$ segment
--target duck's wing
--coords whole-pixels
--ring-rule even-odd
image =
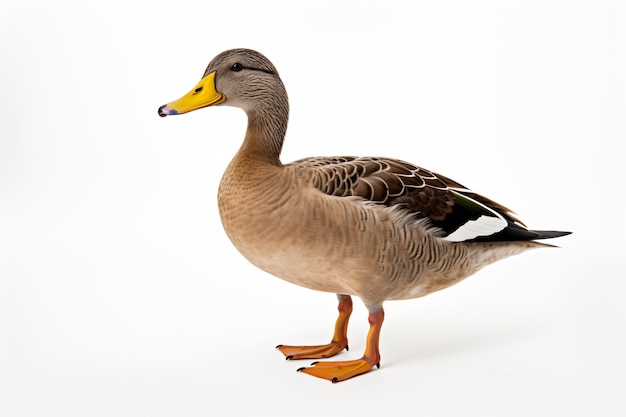
[[[440,238],[455,242],[468,241],[497,241],[541,239],[562,236],[569,232],[543,231],[528,230],[522,222],[508,208],[474,192],[460,184],[446,177],[403,161],[386,158],[346,156],[348,157],[322,157],[302,159],[289,165],[311,172],[314,187],[327,194],[338,197],[359,197],[381,205],[396,206],[398,210],[404,210],[417,219],[428,218],[431,224],[441,230]]]

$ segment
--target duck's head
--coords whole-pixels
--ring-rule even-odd
[[[160,107],[157,112],[161,117],[186,113],[209,106],[222,104],[242,108],[249,115],[257,110],[274,106],[286,106],[287,99],[285,90],[277,71],[271,62],[263,55],[255,51],[247,49],[232,49],[217,55],[209,64],[200,82],[181,98]]]

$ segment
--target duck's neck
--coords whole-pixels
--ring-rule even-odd
[[[244,141],[239,152],[243,155],[272,165],[281,166],[280,156],[287,127],[289,112],[288,103],[285,95],[284,99],[279,97],[272,101],[247,111],[248,119],[248,125]]]

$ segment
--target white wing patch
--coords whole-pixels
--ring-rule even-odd
[[[448,236],[441,238],[444,240],[455,242],[460,242],[470,240],[479,237],[492,235],[504,229],[508,223],[504,219],[500,217],[481,216],[475,220],[470,220],[464,224]]]
[[[475,220],[469,220],[452,233],[442,238],[444,240],[455,242],[460,242],[474,239],[480,237],[492,235],[501,231],[508,226],[508,222],[497,212],[485,205],[465,195],[461,194],[465,199],[469,199],[472,203],[481,207],[493,215],[482,215]],[[453,189],[450,189],[453,193],[460,194]]]

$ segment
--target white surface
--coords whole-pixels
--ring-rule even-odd
[[[626,135],[626,9],[621,1],[563,1],[513,2],[293,2],[70,2],[4,1],[0,18],[0,333],[0,413],[4,416],[384,416],[626,416],[626,279],[623,264],[623,142]],[[498,263],[451,289],[418,300],[386,303],[381,369],[337,385],[294,372],[306,362],[285,362],[275,344],[327,342],[335,319],[335,297],[289,285],[253,268],[233,249],[221,229],[214,199],[221,172],[239,145],[245,129],[245,114],[233,108],[210,108],[180,117],[158,118],[157,107],[182,95],[197,82],[210,58],[225,49],[243,46],[262,51],[276,64],[291,96],[292,114],[283,160],[319,155],[381,155],[405,159],[448,176],[514,209],[533,228],[573,230],[574,235],[554,241],[561,249],[535,251]],[[367,329],[365,308],[357,301],[349,334],[351,350],[342,359],[361,356]]]

